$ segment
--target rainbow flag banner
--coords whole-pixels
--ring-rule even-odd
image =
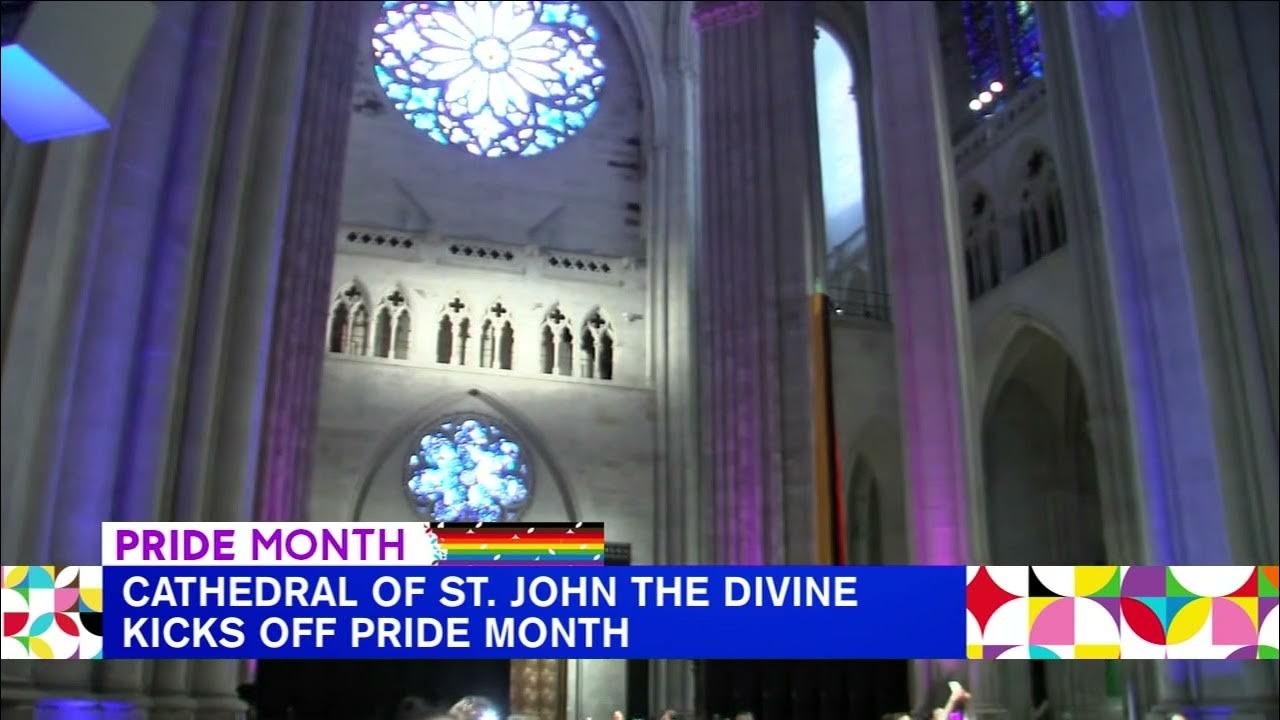
[[[433,523],[429,528],[439,546],[440,565],[604,565],[604,523],[482,523]]]

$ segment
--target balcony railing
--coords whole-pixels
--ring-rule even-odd
[[[886,323],[890,322],[890,299],[887,293],[851,288],[831,288],[829,292],[831,303],[831,311],[837,318],[862,319]]]

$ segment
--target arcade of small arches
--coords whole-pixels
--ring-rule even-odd
[[[401,360],[411,360],[412,317],[402,290],[393,289],[375,303],[371,303],[365,290],[356,282],[350,282],[335,294],[330,310],[328,326],[328,351],[333,354]],[[473,321],[472,305],[458,297],[452,297],[442,309],[434,326],[434,360],[436,364],[510,371],[517,368],[517,329],[508,307],[499,299],[484,306],[478,328]],[[578,324],[563,312],[559,304],[553,304],[542,316],[538,325],[525,329],[539,339],[537,370],[540,374],[608,381],[614,379],[616,342],[612,324],[600,308],[592,308]]]
[[[998,286],[1011,275],[1032,265],[1068,243],[1066,218],[1054,160],[1050,152],[1040,146],[1028,151],[1013,170],[1011,181],[1004,185],[1016,188],[1012,202],[974,182],[962,196],[965,277],[969,299],[975,300]]]

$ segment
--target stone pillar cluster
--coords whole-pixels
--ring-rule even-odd
[[[867,4],[867,14],[884,228],[893,310],[913,561],[918,564],[965,565],[980,561],[984,546],[982,506],[972,481],[976,476],[969,412],[968,311],[961,268],[962,247],[953,155],[945,98],[935,11],[931,3],[888,1]],[[980,664],[916,663],[913,674],[917,698],[928,685],[966,673],[979,705],[970,709],[979,717],[1001,717],[993,673],[979,673]]]
[[[25,146],[5,130],[3,138],[3,360],[0,408],[3,420],[3,561],[7,564],[99,564],[101,521],[229,521],[253,519],[257,494],[263,516],[278,521],[298,516],[322,344],[326,292],[331,278],[334,213],[347,123],[356,19],[350,5],[341,3],[171,3],[160,3],[155,24],[109,132]],[[241,670],[236,662],[90,662],[29,663],[3,663],[4,717],[232,718],[244,711],[235,693]]]
[[[814,411],[809,300],[820,267],[813,261],[822,244],[813,71],[814,17],[812,3],[700,2],[694,15],[701,52],[702,239],[696,250],[703,458],[702,479],[709,501],[710,542],[715,562],[752,564],[814,561],[818,545],[813,526],[815,491],[813,472]]]
[[[279,286],[277,292],[270,355],[268,404],[263,424],[263,463],[260,469],[256,520],[283,521],[306,519],[311,456],[328,318],[329,297],[335,249],[334,230],[339,221],[345,153],[334,150],[345,147],[351,115],[349,107],[354,79],[351,58],[356,55],[357,32],[362,14],[359,3],[319,3],[312,35],[325,41],[311,43],[301,107],[302,122],[296,140],[294,175],[285,222]]]
[[[1097,184],[1097,217],[1123,380],[1137,504],[1129,521],[1140,528],[1140,548],[1118,548],[1121,555],[1163,565],[1268,564],[1277,562],[1276,305],[1277,226],[1275,176],[1275,6],[1238,3],[1152,5],[1120,2],[1072,4],[1064,15],[1075,60],[1081,123],[1088,135],[1092,176]],[[1148,668],[1157,716],[1203,711],[1235,717],[1277,717],[1277,674],[1264,663],[1169,662]]]

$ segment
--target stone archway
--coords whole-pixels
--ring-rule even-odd
[[[883,513],[880,496],[880,481],[866,457],[860,453],[854,460],[847,480],[846,509],[848,520],[846,528],[850,565],[875,565],[884,564],[884,538],[882,526]]]
[[[1103,565],[1108,563],[1097,463],[1089,427],[1089,411],[1081,371],[1061,343],[1041,330],[1026,325],[1014,334],[1001,356],[982,415],[981,438],[990,562],[997,565]],[[1073,663],[1054,665],[1032,661],[1021,670],[1003,667],[1003,705],[1015,713],[1048,702],[1056,714],[1082,712],[1088,716],[1104,716],[1109,694],[1108,665]]]

